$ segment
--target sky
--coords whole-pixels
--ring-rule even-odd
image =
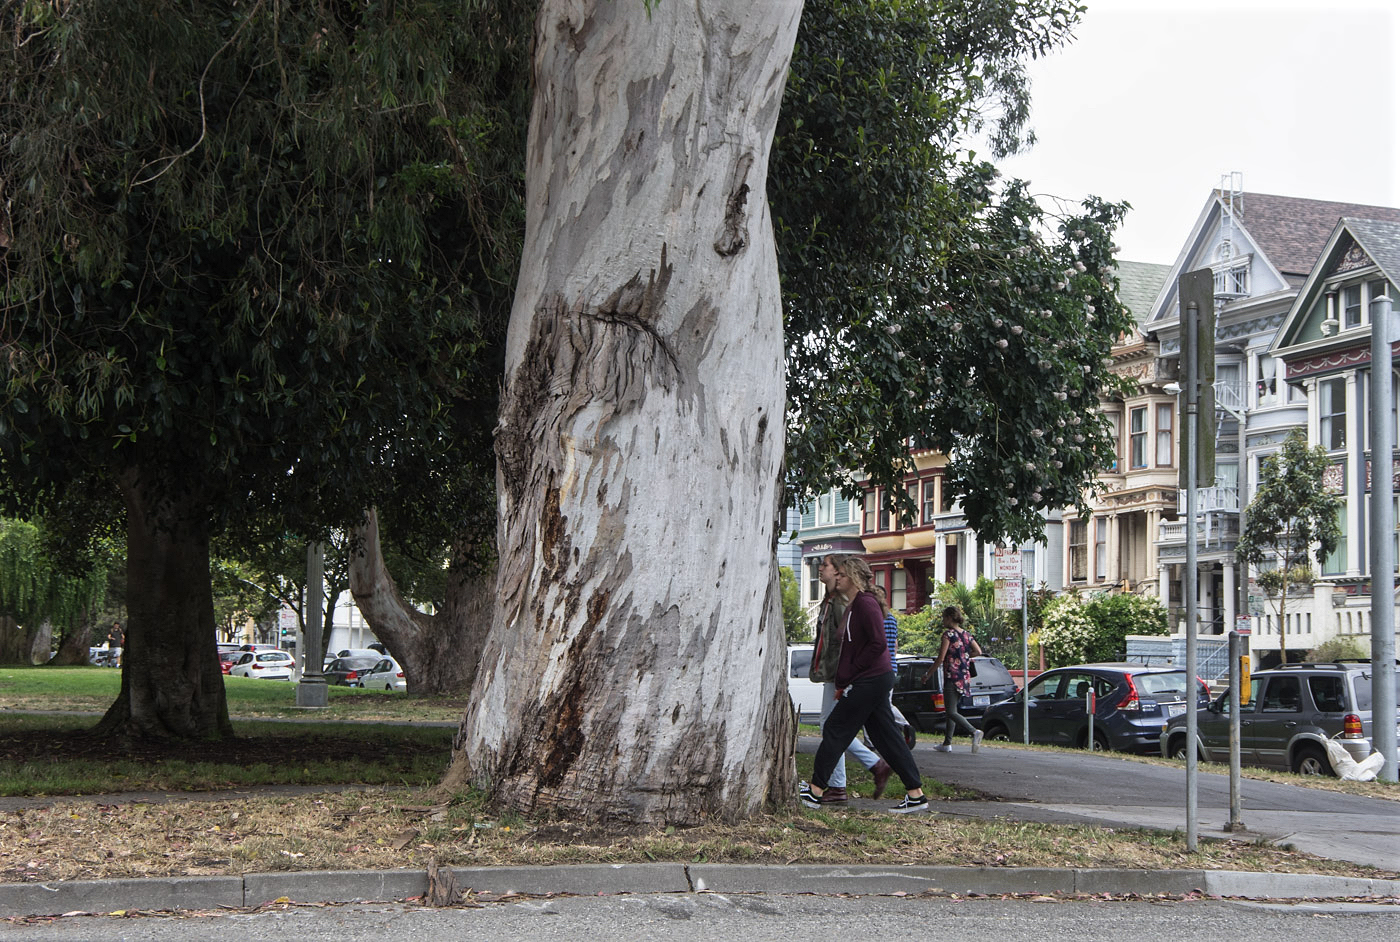
[[[1243,191],[1400,207],[1400,114],[1400,3],[1382,0],[1085,0],[1088,8],[1071,44],[1032,64],[1031,125],[1039,140],[1029,151],[998,163],[1007,175],[1029,180],[1036,194],[1079,200],[1089,194],[1133,204],[1117,239],[1120,259],[1174,264],[1210,193],[1227,175],[1238,171]]]

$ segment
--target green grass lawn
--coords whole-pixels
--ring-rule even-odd
[[[230,717],[295,718],[320,721],[367,719],[382,720],[456,722],[465,709],[465,700],[425,697],[336,686],[328,686],[328,706],[323,709],[309,709],[296,706],[296,685],[289,682],[225,676],[224,681]],[[120,689],[120,670],[87,666],[83,667],[0,667],[0,716],[4,710],[38,710],[104,712],[115,701]]]

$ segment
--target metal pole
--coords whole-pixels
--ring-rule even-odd
[[[1186,753],[1187,792],[1186,801],[1187,821],[1186,844],[1188,852],[1196,852],[1198,835],[1197,804],[1197,771],[1198,711],[1196,707],[1196,625],[1198,614],[1197,595],[1196,468],[1198,441],[1197,419],[1199,392],[1197,355],[1199,310],[1193,301],[1187,304],[1182,326],[1183,338],[1190,340],[1190,355],[1183,355],[1186,374],[1185,395],[1187,443],[1186,460],[1186,508],[1187,526],[1185,580],[1184,592],[1186,596],[1186,686],[1189,691],[1186,730],[1188,746]]]
[[[1024,691],[1029,685],[1029,670],[1028,621],[1029,593],[1023,584],[1022,629],[1023,679],[1022,690]],[[1023,743],[1029,746],[1029,712],[1028,697],[1022,694],[1023,726]]]
[[[306,626],[302,676],[297,686],[296,697],[297,705],[301,707],[326,707],[328,703],[328,692],[321,665],[323,584],[323,546],[319,541],[308,544],[306,597],[304,605]]]
[[[1372,724],[1373,744],[1386,760],[1378,778],[1392,782],[1397,781],[1397,743],[1395,663],[1395,580],[1393,459],[1395,431],[1392,409],[1392,301],[1387,297],[1371,302],[1371,384],[1372,400],[1370,540],[1371,544]]]
[[[1229,674],[1229,689],[1228,698],[1230,713],[1229,736],[1229,762],[1230,816],[1225,830],[1231,832],[1244,830],[1241,813],[1241,724],[1240,720],[1241,692],[1240,648],[1244,637],[1232,630],[1228,637]]]

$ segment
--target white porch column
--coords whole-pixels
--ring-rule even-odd
[[[1223,576],[1223,592],[1224,630],[1225,634],[1234,629],[1236,615],[1238,593],[1236,588],[1235,567],[1232,561],[1227,561],[1222,568]]]
[[[1364,493],[1365,455],[1363,450],[1364,430],[1369,417],[1361,411],[1361,388],[1358,382],[1358,373],[1354,370],[1346,375],[1346,452],[1347,456],[1345,498],[1347,561],[1347,576],[1360,576],[1367,567],[1365,562],[1367,554],[1362,539],[1366,497]]]
[[[1163,564],[1158,567],[1159,577],[1159,599],[1164,607],[1169,607],[1170,569],[1170,564]]]

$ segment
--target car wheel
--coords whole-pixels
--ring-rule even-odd
[[[1102,752],[1112,751],[1111,745],[1106,735],[1100,730],[1095,730],[1091,747],[1088,741],[1088,734],[1086,730],[1079,743],[1079,748],[1091,748],[1091,751]]]
[[[1295,751],[1292,762],[1292,769],[1296,774],[1319,776],[1334,776],[1335,773],[1323,750],[1318,746],[1311,744],[1302,745]]]
[[[1006,742],[1010,740],[1008,728],[1000,723],[995,723],[988,726],[984,731],[984,738],[989,741],[993,741]]]
[[[1174,760],[1185,761],[1187,757],[1186,742],[1185,736],[1176,736],[1169,740],[1168,747],[1168,756]]]

